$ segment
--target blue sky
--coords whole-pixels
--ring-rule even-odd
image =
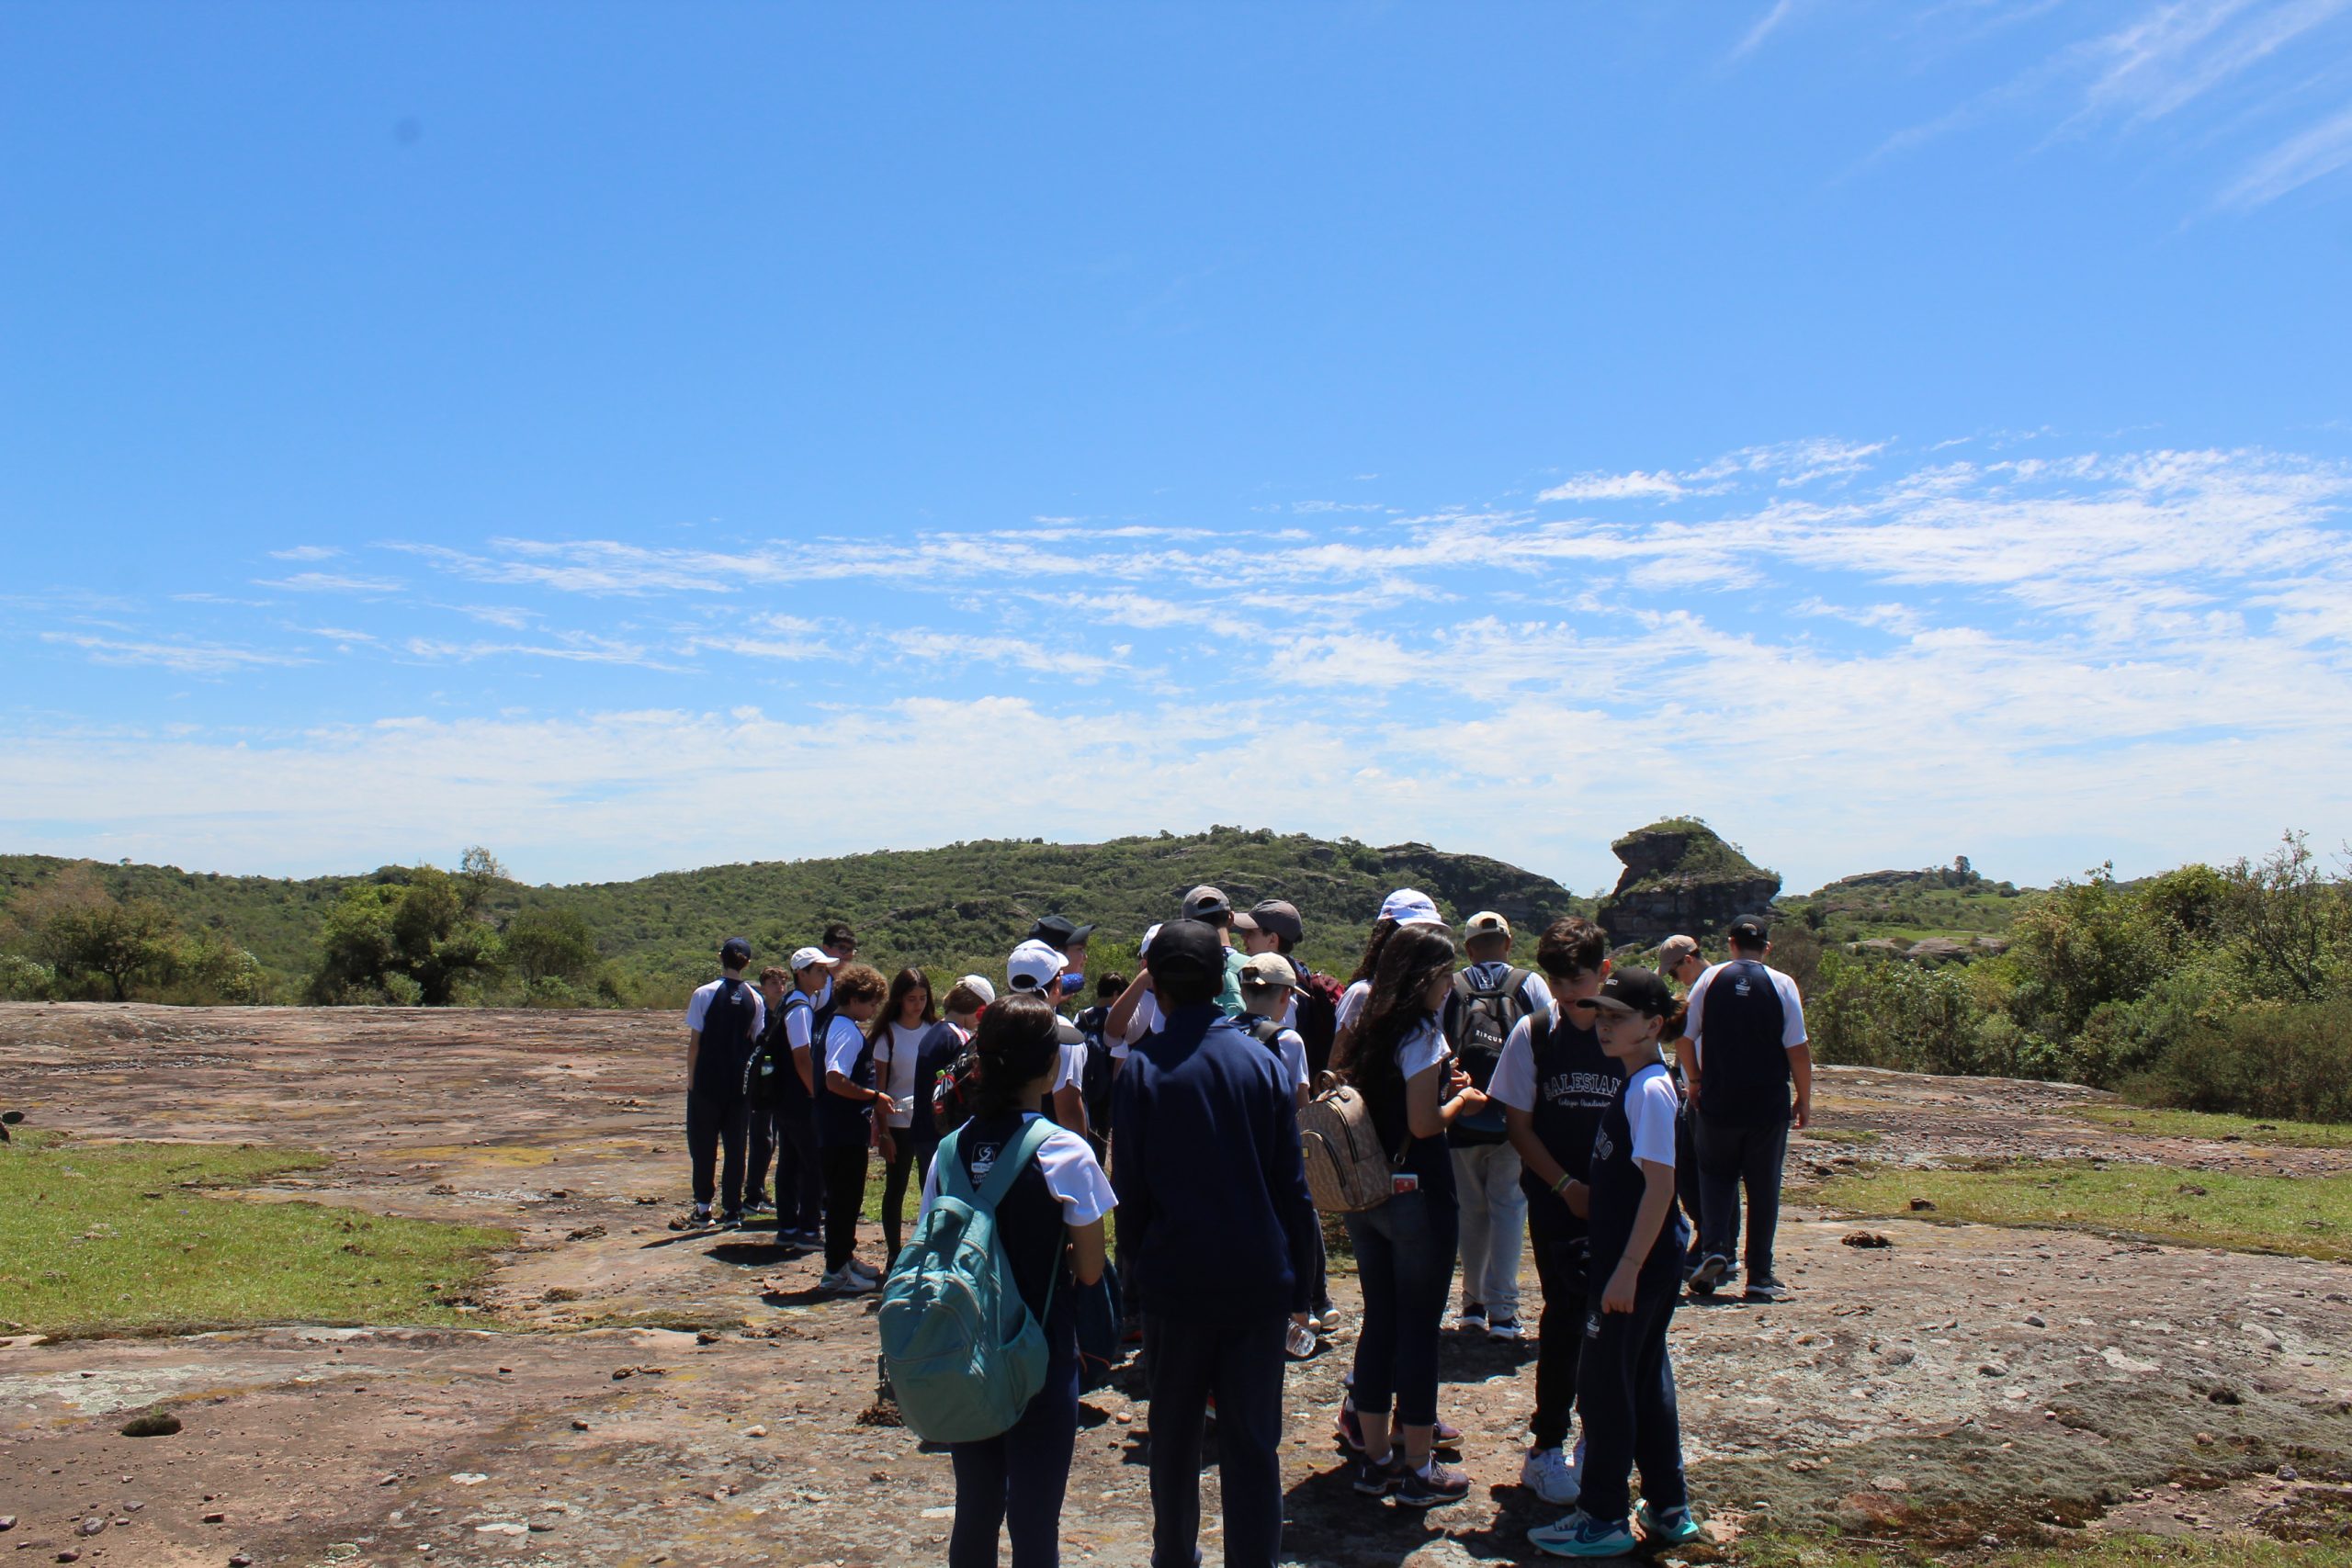
[[[1803,888],[1840,874],[1970,856],[2019,881],[2260,852],[2284,828],[2351,835],[2352,0],[1502,6],[1332,4],[1283,6],[12,6],[1,11],[0,245],[0,846],[297,874],[493,847],[523,875],[548,881],[1011,834],[1072,839],[1233,822],[1493,852],[1591,888],[1614,876],[1608,839],[1657,814],[1698,811]]]

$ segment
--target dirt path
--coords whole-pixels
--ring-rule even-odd
[[[942,1556],[953,1487],[944,1457],[921,1453],[903,1430],[859,1425],[875,1388],[865,1307],[813,1299],[816,1267],[735,1236],[676,1240],[661,1224],[681,1195],[675,1020],[643,1015],[0,1007],[0,1082],[38,1123],[84,1135],[299,1142],[337,1153],[334,1169],[271,1193],[517,1229],[484,1303],[500,1333],[301,1328],[0,1348],[0,1509],[25,1560],[151,1564],[441,1562],[548,1564],[902,1562]],[[1845,1529],[1965,1544],[2114,1516],[2138,1528],[2234,1529],[2263,1509],[2326,1509],[2352,1458],[2352,1269],[2308,1261],[2147,1247],[2063,1233],[1873,1221],[1894,1246],[1867,1251],[1840,1245],[1852,1227],[1796,1202],[1784,1220],[1782,1250],[1799,1294],[1783,1306],[1704,1305],[1677,1316],[1676,1352],[1694,1490],[1727,1522]],[[1524,1529],[1550,1516],[1514,1485],[1533,1349],[1477,1340],[1449,1347],[1445,1405],[1477,1486],[1468,1503],[1424,1519],[1363,1504],[1349,1492],[1326,1434],[1350,1340],[1292,1372],[1287,1549],[1298,1562],[1357,1565],[1524,1560]],[[2148,1139],[2066,1114],[2086,1090],[1832,1069],[1823,1073],[1824,1133],[1876,1132],[1867,1157],[1900,1163],[2027,1154],[2304,1170],[2352,1168],[2352,1155]],[[1147,1411],[1109,1391],[1091,1397],[1064,1523],[1070,1562],[1143,1563],[1149,1519],[1139,1442]],[[175,1438],[120,1438],[122,1416],[166,1398],[187,1422]],[[1848,1144],[1801,1142],[1796,1172],[1856,1156]],[[650,1316],[684,1330],[595,1326]]]

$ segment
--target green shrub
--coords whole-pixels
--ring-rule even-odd
[[[1831,954],[1823,958],[1817,988],[1807,1003],[1807,1023],[1816,1057],[1822,1061],[1941,1074],[2010,1070],[2007,1062],[1986,1063],[1984,1033],[1988,1017],[1962,973],[1954,968],[1929,968],[1907,963],[1855,962]]]
[[[2123,1084],[2124,1096],[2140,1104],[2312,1122],[2352,1122],[2352,997],[2338,996],[2321,1002],[2287,1004],[2245,1003],[2215,1018],[2198,1020],[2146,1070]]]
[[[48,967],[31,959],[12,953],[0,953],[0,1000],[46,1000],[52,996],[53,976]]]

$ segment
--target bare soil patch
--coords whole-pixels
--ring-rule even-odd
[[[947,1464],[901,1429],[860,1424],[876,1392],[866,1307],[815,1298],[816,1262],[780,1255],[760,1235],[678,1238],[662,1225],[684,1196],[678,1022],[653,1015],[0,1006],[0,1074],[9,1102],[76,1136],[300,1144],[334,1154],[334,1167],[257,1193],[513,1228],[518,1238],[481,1291],[480,1330],[305,1326],[0,1347],[0,1508],[32,1560],[151,1564],[441,1562],[548,1564],[899,1562],[941,1557],[954,1494]],[[1855,1223],[1808,1206],[1800,1188],[1784,1217],[1782,1256],[1798,1294],[1781,1306],[1691,1305],[1677,1317],[1675,1349],[1695,1493],[1729,1527],[1846,1532],[1949,1550],[2126,1527],[2200,1533],[2328,1527],[2352,1468],[2352,1271],[2335,1263],[2150,1246],[2070,1232],[1871,1220],[1890,1247],[1843,1246]],[[1348,1491],[1328,1433],[1351,1340],[1291,1372],[1288,1550],[1297,1562],[1344,1564],[1526,1560],[1525,1529],[1551,1516],[1515,1485],[1534,1348],[1474,1340],[1449,1346],[1444,1414],[1463,1429],[1472,1499],[1425,1518],[1365,1505]],[[2352,1169],[2352,1150],[2272,1149],[2146,1136],[2090,1122],[2068,1109],[2098,1097],[2066,1087],[1830,1069],[1822,1074],[1823,1134],[1876,1134],[1868,1143],[1798,1140],[1792,1176],[1866,1159],[1903,1166],[2015,1157],[2131,1160],[2256,1174]],[[1148,1560],[1147,1408],[1112,1391],[1091,1395],[1064,1522],[1069,1561],[1138,1565]],[[171,1436],[123,1437],[130,1416],[161,1407],[183,1421]]]

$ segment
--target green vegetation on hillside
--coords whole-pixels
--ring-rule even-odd
[[[125,1332],[175,1333],[252,1324],[288,1323],[448,1325],[470,1320],[458,1310],[487,1269],[489,1254],[513,1239],[501,1230],[382,1216],[312,1204],[206,1195],[205,1189],[245,1187],[288,1172],[322,1168],[332,1162],[314,1151],[241,1145],[85,1144],[23,1136],[0,1148],[0,1328],[80,1337]]]
[[[1950,866],[1908,872],[1883,871],[1842,878],[1800,898],[1782,899],[1781,910],[1832,944],[1888,938],[1904,944],[1937,935],[1966,942],[1977,936],[2002,934],[2038,897],[2037,891],[1986,879],[1962,855]]]
[[[2060,1078],[2113,1088],[2143,1104],[2321,1122],[2352,1122],[2352,880],[2324,868],[2300,835],[2291,834],[2267,858],[2219,867],[2192,865],[2135,884],[2118,883],[2105,868],[2055,887],[2018,913],[2001,954],[1938,966],[1859,955],[1785,926],[1775,954],[1804,985],[1808,1029],[1820,1059],[1922,1071]]]
[[[1611,850],[1633,869],[1648,860],[1657,862],[1614,889],[1620,894],[1686,881],[1775,881],[1774,874],[1757,864],[1737,846],[1724,839],[1702,819],[1690,817],[1663,818],[1613,840]]]
[[[1996,1169],[1874,1169],[1830,1179],[1815,1190],[1821,1203],[1858,1214],[1909,1217],[1913,1200],[1933,1202],[1933,1220],[2006,1225],[2043,1225],[2153,1238],[2185,1246],[2291,1254],[2333,1260],[2352,1257],[2352,1175],[2279,1177],[2198,1171],[2152,1165],[2100,1167],[2075,1163],[2023,1161]]]
[[[485,852],[472,852],[458,872],[389,866],[368,875],[296,882],[218,877],[147,865],[110,867],[28,856],[0,857],[0,997],[106,997],[112,989],[85,968],[43,958],[42,902],[53,886],[68,882],[100,898],[162,910],[180,933],[198,932],[250,954],[267,999],[431,1000],[671,1006],[711,974],[716,944],[729,933],[749,936],[763,964],[815,940],[827,920],[847,919],[859,932],[861,959],[881,965],[996,971],[1036,916],[1057,911],[1100,925],[1089,968],[1132,967],[1135,943],[1147,926],[1171,917],[1185,890],[1204,881],[1223,887],[1240,906],[1276,897],[1296,904],[1308,929],[1305,952],[1317,967],[1347,974],[1381,897],[1399,883],[1420,886],[1453,916],[1495,907],[1528,931],[1588,904],[1552,881],[1495,860],[1408,843],[1386,848],[1220,827],[1204,834],[1135,837],[1089,846],[996,840],[822,860],[732,864],[607,884],[537,888],[506,880]],[[130,982],[128,994],[161,999],[265,999],[211,995],[160,968]]]

